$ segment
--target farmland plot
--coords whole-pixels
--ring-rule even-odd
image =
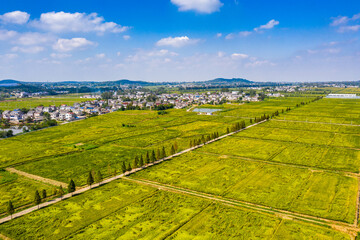
[[[100,187],[89,192],[32,213],[4,224],[0,225],[0,231],[12,239],[27,239],[31,238],[42,239],[112,239],[115,235],[117,239],[163,239],[167,237],[171,239],[193,239],[197,237],[201,239],[239,239],[243,238],[260,239],[280,238],[288,232],[291,238],[300,237],[305,237],[309,234],[315,237],[349,239],[348,235],[337,232],[333,230],[305,223],[299,223],[295,222],[288,224],[287,220],[283,220],[273,215],[262,214],[236,207],[227,206],[207,200],[169,192],[162,192],[152,188],[121,180]]]
[[[248,161],[235,158],[227,158],[200,153],[188,153],[172,160],[139,172],[133,175],[134,178],[146,179],[163,183],[230,198],[286,210],[289,210],[351,223],[354,219],[356,210],[356,199],[358,183],[356,179],[339,174],[316,172],[307,169],[261,163]],[[319,199],[316,205],[312,204],[315,198]],[[347,211],[343,211],[344,203],[347,207]],[[323,184],[314,184],[318,182]]]

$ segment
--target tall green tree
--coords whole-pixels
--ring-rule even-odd
[[[125,173],[127,170],[127,166],[126,168],[125,162],[122,162],[122,173]]]
[[[132,169],[131,164],[129,162],[127,169],[127,171],[131,171]]]
[[[46,199],[47,195],[47,193],[45,189],[43,189],[42,192],[42,199]]]
[[[151,156],[151,160],[150,158],[151,162],[155,162],[156,160],[155,152],[153,149]]]
[[[139,165],[139,160],[137,155],[134,160],[132,168],[134,169],[138,167]]]
[[[87,186],[88,184],[91,188],[91,186],[94,182],[94,178],[93,177],[92,171],[89,171],[88,177],[87,180]]]
[[[64,191],[62,187],[63,186],[60,186],[57,194],[58,194],[59,197],[61,197],[61,200],[64,194]]]
[[[103,179],[102,175],[100,170],[98,170],[95,175],[95,182],[100,183]]]
[[[171,156],[172,155],[176,154],[175,153],[175,148],[173,144],[170,151]]]
[[[8,201],[7,212],[10,216],[12,220],[12,216],[15,211],[14,207],[12,203],[12,201]]]
[[[158,160],[161,159],[161,154],[160,149],[157,149],[156,159]]]
[[[151,160],[150,159],[149,152],[146,153],[145,163],[148,163],[146,164],[150,163]]]
[[[142,154],[140,157],[139,163],[139,167],[140,167],[144,166],[144,162]]]
[[[73,193],[75,190],[76,189],[75,182],[71,179],[68,185],[68,191],[69,193]]]
[[[166,153],[164,145],[161,152],[161,158],[165,158],[166,157]]]
[[[39,205],[41,202],[41,198],[39,193],[36,189],[34,197],[34,204],[37,205],[38,205],[38,209],[39,209]]]

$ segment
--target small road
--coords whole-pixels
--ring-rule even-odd
[[[182,151],[172,155],[148,164],[143,166],[139,168],[133,169],[122,174],[106,179],[99,183],[92,185],[92,187],[99,186],[113,181],[121,178],[150,167],[154,165],[158,164],[164,161],[172,159],[172,158],[186,153],[194,150],[203,146],[214,142],[229,136],[262,123],[267,121],[266,120],[259,122],[249,126],[243,129],[223,135],[217,138],[191,148]],[[30,213],[44,207],[54,204],[63,200],[82,193],[92,189],[89,185],[85,187],[81,188],[72,193],[65,194],[64,196],[56,198],[46,202],[44,202],[38,205],[13,214],[12,216],[8,216],[0,219],[0,224],[9,221],[13,219]],[[59,184],[65,184],[65,189],[67,186],[67,184],[53,180],[30,174],[17,170],[13,168],[7,168],[6,170],[34,179],[45,182],[49,183],[52,181],[54,185],[59,186]]]
[[[251,209],[263,213],[269,213],[277,216],[281,218],[290,219],[296,219],[302,221],[309,222],[320,225],[327,225],[334,228],[338,230],[340,229],[344,232],[355,235],[357,231],[360,231],[360,228],[351,224],[339,221],[314,216],[275,208],[249,202],[231,199],[225,198],[221,196],[211,195],[213,194],[204,193],[180,187],[177,187],[148,180],[123,177],[123,179],[141,184],[150,186],[156,188],[160,190],[183,194],[207,199],[222,203],[234,207],[241,207]]]
[[[58,187],[61,186],[64,188],[66,188],[68,184],[54,180],[50,179],[35,175],[25,172],[18,170],[14,168],[5,168],[5,170],[9,172],[18,174],[19,175],[24,176],[28,178],[43,182],[49,184],[53,185]]]

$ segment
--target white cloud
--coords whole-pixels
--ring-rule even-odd
[[[178,47],[182,47],[188,45],[197,43],[200,40],[196,39],[191,39],[186,36],[181,36],[183,37],[172,37],[164,38],[160,40],[155,44],[158,46],[167,46]]]
[[[121,52],[117,52],[117,56],[121,56]]]
[[[250,31],[241,31],[240,33],[239,31],[239,36],[244,37],[246,37],[252,34],[252,32]]]
[[[83,49],[90,46],[95,45],[95,43],[88,40],[84,38],[73,38],[71,39],[58,39],[58,41],[53,45],[53,49],[57,51],[64,52],[66,52],[79,49]]]
[[[62,11],[60,12],[50,12],[41,14],[40,19],[32,22],[34,26],[44,30],[55,32],[93,32],[102,33],[109,32],[118,33],[126,31],[129,27],[119,25],[113,22],[105,22],[104,18],[97,15],[97,13],[85,14],[87,13],[67,13]]]
[[[237,34],[235,33],[231,33],[229,34],[224,38],[228,40],[233,39],[238,36],[241,37],[246,37],[254,33],[263,33],[262,29],[263,30],[271,29],[280,23],[279,22],[273,19],[271,20],[265,24],[260,26],[253,29],[253,31],[242,31]]]
[[[186,11],[193,10],[200,13],[205,13],[209,14],[218,11],[223,5],[224,4],[219,1],[221,0],[171,0],[172,3],[176,5],[179,9],[179,11]]]
[[[331,26],[335,26],[344,25],[348,23],[348,22],[355,21],[359,19],[360,19],[360,13],[353,15],[351,18],[346,16],[340,16],[331,18],[334,20],[330,23]]]
[[[101,54],[96,54],[96,57],[102,59],[103,57],[104,59],[106,55],[103,53],[99,53]]]
[[[351,17],[345,16],[340,16],[332,18],[333,20],[330,24],[330,26],[337,27],[338,27],[338,32],[342,33],[347,32],[356,32],[360,30],[360,25],[358,24],[356,24],[360,18],[360,13],[356,14]]]
[[[53,53],[49,55],[51,56],[51,57],[56,59],[60,59],[67,58],[72,56],[71,54],[59,53]]]
[[[18,57],[18,54],[10,53],[8,54],[0,55],[0,59],[9,60],[14,59]]]
[[[9,12],[2,15],[0,15],[0,20],[5,23],[19,24],[23,24],[27,23],[30,17],[30,16],[28,13],[20,11],[12,11],[14,12]]]
[[[16,46],[11,49],[14,52],[18,52],[34,54],[44,51],[44,48],[39,46],[23,47]]]
[[[55,38],[52,36],[45,34],[38,33],[34,32],[27,32],[29,33],[25,33],[21,34],[15,42],[18,44],[26,46],[44,44],[49,42],[54,41]]]
[[[232,59],[237,60],[241,59],[245,59],[249,57],[247,54],[237,53],[233,53],[231,56]]]
[[[245,67],[257,67],[265,65],[275,66],[275,64],[267,60],[257,60],[259,61],[250,62],[245,65]]]
[[[235,34],[233,33],[229,33],[231,34],[226,35],[225,39],[228,40],[230,40],[234,38],[235,36]]]
[[[18,33],[14,31],[2,30],[0,28],[0,40],[7,40],[16,36],[17,34]]]
[[[218,57],[221,58],[225,56],[225,52],[219,51],[217,54]]]
[[[178,54],[174,52],[172,52],[166,49],[160,49],[162,50],[154,51],[150,51],[148,54],[148,56],[177,56]]]
[[[280,23],[278,22],[280,21],[277,21],[273,19],[271,20],[267,23],[264,25],[262,25],[256,28],[254,28],[254,31],[257,31],[265,29],[271,29]]]
[[[131,37],[128,35],[124,35],[123,38],[125,40],[129,40]]]
[[[339,32],[356,32],[360,30],[360,25],[353,25],[351,26],[342,26],[339,28]]]
[[[222,37],[222,33],[217,33],[216,36],[218,38]]]
[[[333,19],[332,23],[329,25],[333,26],[337,26],[339,25],[346,24],[349,20],[349,18],[345,16],[340,16],[338,17]]]
[[[170,57],[173,57],[177,56],[179,55],[175,52],[170,51],[166,49],[160,49],[162,50],[144,51],[140,50],[140,51],[133,55],[129,55],[126,60],[126,61],[131,62],[136,62],[154,59],[163,59],[161,58],[170,59]],[[169,60],[165,61],[168,62],[169,62]]]

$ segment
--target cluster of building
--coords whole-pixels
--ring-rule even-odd
[[[26,92],[11,92],[10,96],[18,98],[25,98],[32,97],[36,97],[48,95],[50,94],[47,92],[36,92],[32,93]]]
[[[205,104],[219,104],[231,101],[259,101],[259,95],[254,93],[253,97],[240,91],[224,92],[188,93],[180,94],[175,93],[154,95],[148,92],[136,91],[137,92],[118,95],[115,91],[112,99],[105,100],[99,98],[101,95],[87,95],[83,96],[84,99],[89,98],[97,98],[97,100],[91,100],[73,104],[73,106],[66,105],[45,107],[41,106],[25,111],[19,109],[3,111],[1,115],[1,118],[9,120],[12,124],[17,124],[21,122],[40,122],[46,119],[61,121],[71,121],[83,119],[90,115],[100,115],[120,110],[131,109],[155,109],[161,105],[170,105],[173,107],[178,109],[185,108],[194,104],[200,105]]]
[[[104,114],[110,112],[110,110],[106,108],[101,107],[105,105],[106,101],[102,100],[95,100],[82,103],[76,103],[72,106],[65,105],[65,104],[58,107],[56,106],[47,106],[49,107],[40,106],[29,110],[25,112],[20,109],[11,110],[13,111],[7,110],[2,112],[1,117],[3,119],[9,120],[10,123],[17,124],[24,121],[31,122],[40,122],[46,119],[61,121],[72,121],[86,118],[86,116],[93,114]]]

